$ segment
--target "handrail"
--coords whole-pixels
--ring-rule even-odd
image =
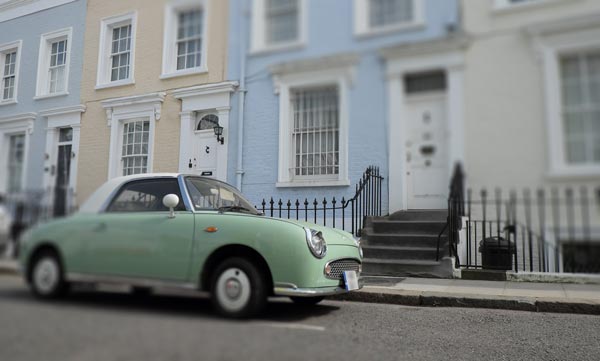
[[[460,262],[457,250],[458,238],[458,233],[462,227],[462,216],[464,216],[464,183],[465,175],[461,163],[456,163],[449,187],[448,206],[448,214],[446,224],[438,236],[436,255],[436,261],[439,261],[440,251],[440,244],[441,238],[445,231],[448,230],[449,256],[451,257],[455,257],[455,263],[458,268]]]

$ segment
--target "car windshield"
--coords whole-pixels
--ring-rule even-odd
[[[260,214],[249,201],[248,202],[239,191],[225,183],[211,179],[194,177],[186,177],[186,183],[189,194],[195,210],[216,210],[224,212],[240,212],[258,215]]]

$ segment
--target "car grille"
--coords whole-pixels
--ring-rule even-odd
[[[325,273],[327,278],[339,280],[343,280],[343,271],[356,271],[358,275],[360,268],[360,264],[357,260],[351,259],[341,259],[339,260],[333,261],[329,263],[331,270],[329,274]]]

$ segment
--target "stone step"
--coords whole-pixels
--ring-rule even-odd
[[[427,247],[432,248],[437,247],[438,239],[438,235],[410,234],[380,233],[379,234],[367,233],[361,239],[362,245],[381,246],[415,247]],[[440,239],[440,247],[446,246],[448,242],[448,238],[446,234],[443,234]]]
[[[417,210],[401,211],[393,213],[389,216],[389,220],[408,221],[427,221],[446,222],[448,213],[449,212],[445,209],[441,210]]]
[[[437,248],[435,247],[388,246],[383,246],[363,245],[364,256],[368,258],[381,259],[404,260],[436,260],[437,252]],[[447,255],[448,251],[447,247],[440,247],[439,256],[443,257]]]
[[[452,258],[444,257],[439,262],[426,260],[393,260],[377,258],[363,258],[363,275],[375,275],[401,277],[417,277],[440,278],[453,278]]]
[[[447,222],[431,221],[402,221],[380,220],[372,220],[371,225],[374,233],[400,233],[413,234],[438,235],[444,228]]]

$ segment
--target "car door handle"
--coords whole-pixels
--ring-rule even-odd
[[[106,223],[101,223],[94,227],[93,232],[104,232],[106,229],[107,228]]]

